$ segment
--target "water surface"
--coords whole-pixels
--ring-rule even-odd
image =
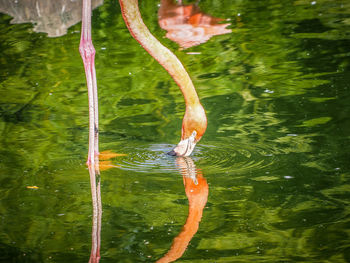
[[[180,58],[192,78],[208,116],[208,129],[192,156],[195,172],[207,181],[209,192],[198,230],[179,262],[350,262],[349,224],[350,180],[349,150],[350,118],[350,2],[340,0],[308,1],[199,1],[201,11],[216,17],[229,19],[231,33],[213,37],[205,43],[184,50],[165,36],[166,32],[157,24],[158,1],[140,0],[140,8],[146,24],[154,35]],[[89,173],[85,164],[88,146],[88,110],[84,71],[78,50],[80,35],[80,24],[73,25],[63,37],[50,38],[44,33],[33,32],[33,24],[11,24],[11,16],[0,14],[0,133],[0,262],[87,262],[90,256],[92,215]],[[100,102],[100,150],[124,154],[110,159],[112,165],[120,167],[101,170],[102,220],[100,262],[155,262],[168,252],[175,237],[180,233],[189,213],[189,202],[184,182],[186,178],[176,159],[165,154],[179,141],[184,104],[180,91],[165,71],[132,39],[123,22],[119,7],[115,1],[106,1],[93,12],[93,38],[96,51],[96,66]]]

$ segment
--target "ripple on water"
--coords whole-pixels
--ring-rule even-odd
[[[227,171],[238,173],[247,171],[252,169],[257,170],[262,169],[269,166],[273,164],[275,159],[275,154],[272,148],[267,148],[266,144],[264,147],[259,145],[238,143],[218,144],[213,145],[201,145],[199,148],[198,158],[199,160],[198,165],[201,165],[203,169],[209,170],[213,172],[229,172]]]
[[[268,149],[265,144],[264,147],[257,145],[249,145],[237,143],[225,144],[218,144],[216,141],[215,144],[209,145],[198,145],[195,150],[191,158],[198,169],[200,169],[212,172],[229,172],[227,171],[238,173],[247,171],[252,169],[257,170],[267,167],[273,164],[275,160],[275,155],[273,149]],[[128,155],[118,160],[117,164],[121,166],[121,169],[127,170],[131,170],[139,172],[152,172],[169,173],[178,172],[179,168],[175,158],[166,154],[168,152],[174,147],[174,145],[164,144],[149,144],[145,145],[139,145],[135,147],[131,146],[124,147],[124,150]]]
[[[145,172],[172,173],[178,171],[175,165],[175,158],[166,154],[173,148],[173,145],[163,144],[152,144],[150,145],[140,145],[135,147],[129,146],[123,149],[128,155],[119,160],[117,164],[120,165],[121,169],[134,171],[141,172]]]

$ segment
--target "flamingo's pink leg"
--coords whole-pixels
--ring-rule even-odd
[[[91,33],[91,0],[82,0],[82,26],[80,43],[79,48],[80,53],[83,60],[87,82],[89,103],[89,150],[87,164],[94,165],[98,160],[98,108],[97,85],[95,67],[94,61],[95,57],[95,50],[92,42]]]

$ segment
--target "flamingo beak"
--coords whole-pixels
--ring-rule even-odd
[[[195,131],[194,130],[190,137],[187,138],[180,141],[176,147],[174,147],[172,151],[168,152],[169,155],[174,156],[183,156],[185,157],[190,155],[194,149],[196,144],[196,138],[197,132]]]

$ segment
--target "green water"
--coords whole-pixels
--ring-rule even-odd
[[[212,16],[230,19],[232,33],[213,37],[206,43],[184,50],[165,37],[157,22],[158,1],[144,0],[140,4],[142,15],[151,32],[175,53],[183,63],[192,78],[208,116],[208,129],[191,158],[209,184],[209,195],[198,230],[179,262],[350,262],[350,167],[349,162],[350,104],[350,2],[345,0],[289,1],[264,0],[260,1],[200,1],[199,8]],[[91,246],[92,211],[89,172],[85,164],[88,147],[88,104],[84,70],[78,49],[80,37],[80,23],[70,28],[67,35],[50,39],[43,33],[35,33],[31,24],[11,24],[11,16],[0,14],[0,262],[88,262]],[[111,159],[112,163],[121,167],[101,171],[102,224],[101,237],[101,262],[154,262],[168,252],[175,237],[180,233],[188,214],[188,203],[182,178],[175,158],[165,155],[179,140],[184,104],[181,93],[167,73],[131,37],[124,24],[117,1],[106,1],[93,14],[93,39],[96,50],[96,67],[99,91],[100,117],[100,150],[126,154]]]

